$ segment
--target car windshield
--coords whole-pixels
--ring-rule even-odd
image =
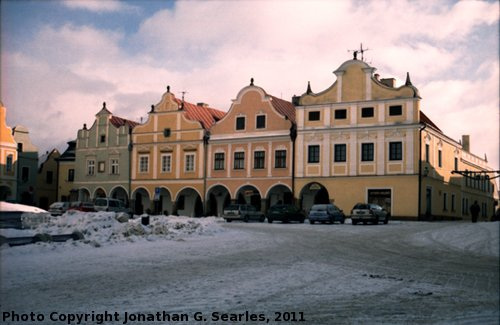
[[[239,206],[237,205],[231,205],[227,206],[224,210],[239,210]]]
[[[50,208],[62,208],[64,204],[61,202],[57,202],[52,204],[51,203]]]
[[[314,205],[312,208],[313,211],[326,211],[328,209],[328,205]]]
[[[106,205],[106,200],[104,199],[98,199],[95,201],[95,205],[98,206],[106,206],[107,204]]]
[[[368,209],[371,207],[367,204],[356,204],[354,207],[354,209]]]

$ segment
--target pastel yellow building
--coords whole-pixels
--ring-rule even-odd
[[[208,131],[213,124],[224,116],[224,112],[214,109],[203,103],[191,104],[175,97],[167,86],[167,92],[163,94],[161,101],[152,107],[148,119],[144,124],[136,126],[132,134],[133,145],[132,154],[131,181],[133,208],[139,214],[148,210],[158,213],[194,216],[201,216],[204,211],[202,199],[205,195],[206,187],[206,148],[209,135]]]
[[[468,180],[450,173],[463,167],[478,170],[490,170],[486,161],[468,152],[468,148],[444,135],[439,128],[420,111],[421,99],[417,88],[412,85],[408,73],[404,85],[396,87],[394,78],[380,79],[374,68],[357,58],[344,62],[334,73],[338,79],[328,89],[314,94],[309,86],[302,96],[292,98],[297,110],[297,140],[295,194],[301,207],[307,211],[313,204],[333,202],[348,214],[354,205],[359,202],[377,203],[386,208],[392,216],[416,219],[424,217],[468,218],[468,204],[475,199],[482,205],[484,214],[489,216],[493,213],[496,189],[493,182],[483,180],[482,190],[468,186]]]
[[[3,201],[7,200],[12,201],[16,200],[17,194],[17,161],[18,159],[17,144],[12,134],[12,129],[6,125],[6,108],[1,101],[0,104],[0,200]]]
[[[278,203],[293,203],[293,163],[294,151],[293,142],[295,135],[295,108],[291,103],[266,93],[264,89],[254,85],[252,80],[250,85],[241,89],[226,116],[214,125],[210,131],[210,138],[207,164],[208,175],[207,186],[207,211],[209,215],[221,215],[223,208],[231,202],[251,204],[261,211],[266,211],[268,207]]]

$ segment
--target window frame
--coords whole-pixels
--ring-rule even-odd
[[[361,143],[361,161],[364,162],[373,162],[374,160],[375,152],[375,148],[374,143],[370,142],[372,143]]]
[[[253,168],[256,169],[265,169],[265,150],[257,150],[255,151],[254,152],[254,164]]]
[[[317,144],[311,144],[313,145],[308,145],[308,156],[307,158],[308,164],[315,164],[320,163],[321,154],[320,156],[320,154],[321,146]]]
[[[374,117],[375,111],[374,107],[362,107],[361,110],[361,118],[370,118]],[[371,115],[367,115],[366,112],[371,112]],[[368,116],[365,116],[366,115]]]
[[[244,170],[245,168],[245,152],[243,151],[235,151],[233,154],[233,169],[236,170]]]
[[[214,170],[225,170],[225,152],[215,152],[214,155]]]
[[[235,130],[238,131],[244,131],[246,128],[246,116],[237,116],[235,119]],[[242,128],[241,126],[239,122],[240,121],[242,121]]]
[[[139,155],[138,164],[138,169],[139,173],[144,174],[149,172],[149,154],[144,154],[146,155]]]
[[[95,160],[93,159],[88,159],[86,164],[87,174],[85,175],[90,176],[94,176],[95,174]]]
[[[188,173],[192,173],[196,171],[196,154],[194,153],[185,153],[184,158],[184,172]]]
[[[338,163],[341,162],[346,162],[347,160],[347,144],[343,143],[344,144],[334,144],[334,162]]]
[[[258,114],[257,116],[256,114],[255,128],[259,130],[266,129],[267,125],[267,118],[265,114]],[[259,118],[261,118],[261,124],[263,118],[263,126],[259,126]]]
[[[287,155],[287,150],[285,149],[279,149],[275,150],[275,168],[286,168],[287,166],[287,161],[286,163]]]
[[[347,118],[347,109],[335,109],[334,112],[334,119],[337,120],[346,120]]]
[[[402,141],[392,141],[390,142],[389,143],[389,161],[402,161],[403,159],[403,145]]]
[[[163,154],[162,153],[160,157],[161,161],[161,165],[160,169],[161,173],[170,173],[172,170],[172,154],[170,153]]]
[[[110,174],[113,175],[119,175],[119,159],[117,158],[110,158],[109,167],[110,165]]]
[[[320,121],[321,119],[321,111],[309,111],[308,114],[308,121]],[[317,117],[313,118],[312,117],[314,113],[314,117],[317,113]]]
[[[389,108],[389,116],[402,116],[403,114],[403,105],[390,105]]]

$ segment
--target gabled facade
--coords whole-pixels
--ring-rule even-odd
[[[17,144],[12,134],[12,129],[6,125],[6,108],[1,101],[0,104],[0,201],[15,201],[17,197],[17,171],[18,159]]]
[[[57,200],[64,202],[78,201],[78,190],[74,187],[75,179],[75,161],[76,139],[71,141],[67,142],[68,146],[66,150],[61,155],[57,160],[58,166],[58,183]]]
[[[110,197],[119,199],[128,204],[130,189],[130,153],[129,148],[132,129],[139,123],[115,116],[106,108],[107,104],[103,103],[103,107],[96,115],[95,123],[88,129],[86,125],[78,131],[75,153],[75,178],[74,185],[78,192],[78,201],[92,201],[99,197]]]
[[[18,171],[17,175],[18,189],[17,202],[22,204],[33,205],[35,204],[35,193],[37,181],[38,161],[38,149],[31,141],[29,134],[29,130],[23,126],[15,126],[13,129],[13,137],[17,143],[18,155]]]
[[[296,195],[299,200],[299,205],[307,211],[313,204],[333,202],[348,214],[357,202],[377,203],[386,208],[392,216],[419,219],[432,216],[447,218],[468,218],[468,202],[478,199],[483,206],[485,214],[491,215],[494,207],[494,183],[483,181],[482,185],[477,185],[473,192],[462,177],[452,176],[452,171],[468,166],[477,170],[487,170],[486,161],[463,150],[462,145],[444,135],[435,124],[420,111],[420,98],[418,89],[413,86],[407,73],[405,85],[396,87],[392,78],[380,79],[374,68],[362,61],[354,59],[342,64],[334,73],[337,79],[331,87],[319,93],[312,92],[310,85],[302,96],[293,98],[297,113]],[[479,192],[477,186],[488,190]]]
[[[268,207],[278,203],[293,203],[293,168],[295,125],[295,108],[291,103],[268,94],[260,87],[254,85],[252,79],[251,84],[241,89],[226,116],[214,125],[211,129],[207,165],[207,215],[221,215],[223,208],[231,202],[253,204],[258,210],[266,211]]]
[[[132,169],[132,195],[135,213],[139,214],[149,210],[156,213],[201,216],[203,212],[203,199],[206,188],[206,174],[205,165],[208,131],[213,124],[224,116],[223,112],[209,107],[205,103],[192,104],[176,98],[167,86],[167,92],[163,94],[162,98],[159,103],[153,106],[145,123],[136,127],[133,132]]]
[[[59,158],[60,154],[56,148],[52,150],[47,152],[39,158],[39,165],[37,178],[36,193],[35,199],[36,197],[37,206],[43,209],[47,210],[51,204],[57,201],[57,187],[58,183],[57,176],[57,159]]]

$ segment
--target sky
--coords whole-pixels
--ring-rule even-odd
[[[250,77],[269,94],[291,101],[292,96],[304,94],[310,80],[313,92],[320,92],[337,81],[333,71],[353,56],[351,51],[363,44],[366,62],[376,68],[381,78],[396,77],[398,87],[403,84],[408,71],[421,96],[421,110],[447,135],[457,141],[465,134],[471,135],[471,152],[481,157],[486,154],[492,168],[499,169],[499,1],[409,1],[405,0],[343,1],[170,1],[150,0],[140,1],[84,0],[56,1],[0,0],[0,23],[1,77],[0,98],[7,110],[7,122],[9,126],[23,125],[29,128],[32,140],[42,153],[53,148],[64,151],[67,141],[74,139],[83,124],[92,125],[104,101],[114,115],[138,121],[145,120],[151,105],[159,102],[168,84],[175,95],[193,103],[203,102],[226,112],[239,91],[250,83]]]

